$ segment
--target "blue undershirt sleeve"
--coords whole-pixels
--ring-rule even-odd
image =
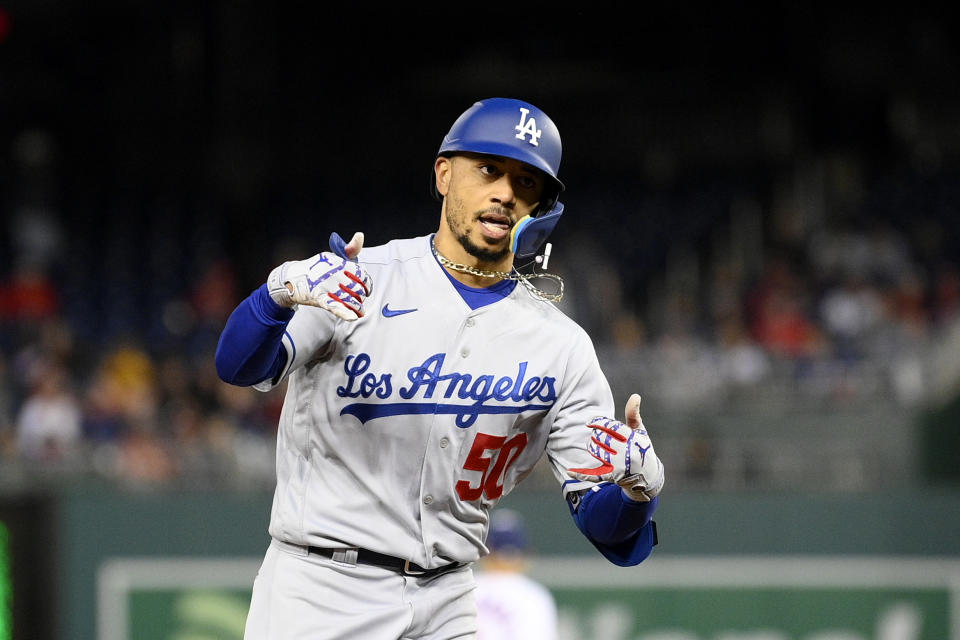
[[[657,543],[656,523],[651,519],[659,504],[659,496],[648,502],[636,502],[626,497],[616,483],[606,483],[586,492],[578,504],[569,502],[571,514],[578,528],[606,559],[619,566],[635,566],[648,557]]]
[[[265,283],[239,304],[228,319],[220,336],[215,356],[216,370],[223,381],[240,386],[250,386],[268,379],[275,379],[283,370],[287,360],[287,354],[281,343],[283,335],[295,311],[276,304],[269,294]]]

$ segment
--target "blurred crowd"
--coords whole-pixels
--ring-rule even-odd
[[[886,192],[875,196],[889,209],[928,203],[912,215],[887,216],[865,196],[865,215],[816,219],[771,232],[764,221],[778,218],[776,198],[765,215],[756,207],[726,206],[731,215],[714,227],[711,247],[677,241],[664,266],[637,285],[636,257],[625,250],[610,251],[582,231],[556,253],[556,271],[567,279],[567,295],[560,306],[590,331],[618,399],[638,389],[665,407],[722,409],[742,398],[755,405],[779,394],[784,402],[840,402],[877,399],[912,406],[925,402],[935,388],[954,389],[960,368],[955,342],[960,314],[960,272],[953,229],[942,221],[957,218],[956,180],[944,175],[936,183],[924,182],[901,188],[902,203]],[[80,241],[75,220],[44,200],[26,198],[10,206],[5,238],[8,251],[0,275],[0,485],[86,477],[132,486],[228,484],[270,486],[273,480],[274,441],[285,387],[266,393],[224,384],[216,375],[213,356],[220,331],[231,311],[256,283],[242,275],[244,268],[265,271],[272,258],[258,256],[254,267],[217,245],[227,225],[223,217],[162,203],[140,219],[120,211],[83,220],[83,225],[102,225]],[[677,203],[676,218],[697,216]],[[914,200],[910,190],[921,190],[925,198]],[[618,211],[621,222],[631,214]]]
[[[282,401],[282,388],[266,394],[225,384],[218,379],[213,364],[215,342],[198,327],[208,321],[210,329],[221,325],[227,317],[181,301],[199,333],[188,335],[189,349],[152,348],[147,341],[124,337],[98,347],[82,344],[61,310],[65,302],[53,281],[34,270],[20,270],[0,286],[0,310],[4,337],[0,363],[0,483],[33,482],[39,476],[62,482],[64,476],[101,478],[133,486],[186,482],[191,486],[272,482],[273,439]]]
[[[273,444],[284,388],[266,394],[221,383],[215,371],[214,356],[219,331],[240,298],[234,266],[204,240],[193,242],[177,232],[177,224],[210,237],[188,210],[171,216],[157,207],[147,217],[138,209],[108,213],[65,211],[48,195],[46,138],[24,140],[19,197],[4,214],[3,271],[0,275],[0,487],[36,487],[38,480],[59,483],[81,478],[105,481],[135,488],[184,483],[192,487],[254,484],[268,486],[273,480]],[[143,222],[148,218],[156,224],[152,234]]]
[[[563,246],[563,252],[577,251],[567,271],[573,291],[561,305],[591,332],[618,398],[639,387],[670,409],[724,409],[741,405],[756,408],[768,400],[795,407],[838,407],[859,402],[882,402],[916,409],[956,394],[960,377],[960,255],[957,231],[960,218],[960,179],[946,172],[935,177],[889,176],[866,188],[856,207],[847,212],[832,210],[830,198],[813,213],[797,203],[795,192],[786,203],[775,194],[763,206],[752,198],[733,196],[724,205],[731,215],[717,222],[701,243],[686,242],[678,232],[661,268],[639,286],[629,281],[631,258],[616,250],[617,238]],[[679,200],[673,216],[696,220],[697,209],[683,209]]]

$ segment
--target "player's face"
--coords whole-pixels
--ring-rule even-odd
[[[462,154],[447,158],[439,158],[436,163],[437,185],[444,198],[443,219],[437,238],[438,249],[455,261],[467,262],[466,256],[473,257],[470,261],[493,265],[513,262],[510,250],[510,231],[520,219],[536,210],[545,187],[545,178],[537,169],[517,160],[495,156],[476,154]]]

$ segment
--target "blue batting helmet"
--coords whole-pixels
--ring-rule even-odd
[[[542,171],[550,178],[557,194],[565,188],[558,176],[562,153],[562,145],[558,129],[550,118],[541,110],[532,104],[520,100],[503,98],[492,98],[476,102],[456,120],[443,140],[437,155],[441,156],[461,152],[470,152],[502,156],[522,161]]]
[[[521,161],[542,171],[549,178],[536,217],[525,218],[522,225],[516,225],[513,236],[512,249],[519,258],[532,256],[553,229],[564,209],[557,201],[560,193],[566,188],[558,176],[562,153],[562,145],[558,129],[550,117],[536,106],[522,100],[503,98],[489,98],[475,103],[458,117],[442,141],[436,157],[449,156],[459,152],[468,152],[501,156]],[[433,182],[433,194],[439,199],[439,195]]]

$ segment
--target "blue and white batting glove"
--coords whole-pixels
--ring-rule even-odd
[[[626,424],[611,418],[597,417],[587,426],[593,430],[587,448],[589,453],[601,463],[598,467],[571,469],[567,472],[572,477],[580,480],[597,482],[608,481],[617,483],[630,499],[641,502],[648,502],[659,494],[663,486],[665,478],[663,465],[655,453],[652,443],[640,417],[639,408],[641,396],[633,393],[626,404]]]
[[[333,246],[335,252],[321,252],[305,260],[285,262],[272,270],[266,282],[271,298],[281,306],[293,308],[301,304],[322,308],[347,321],[353,321],[363,317],[362,304],[372,290],[372,281],[355,260],[363,245],[364,235],[357,231],[349,243]]]

